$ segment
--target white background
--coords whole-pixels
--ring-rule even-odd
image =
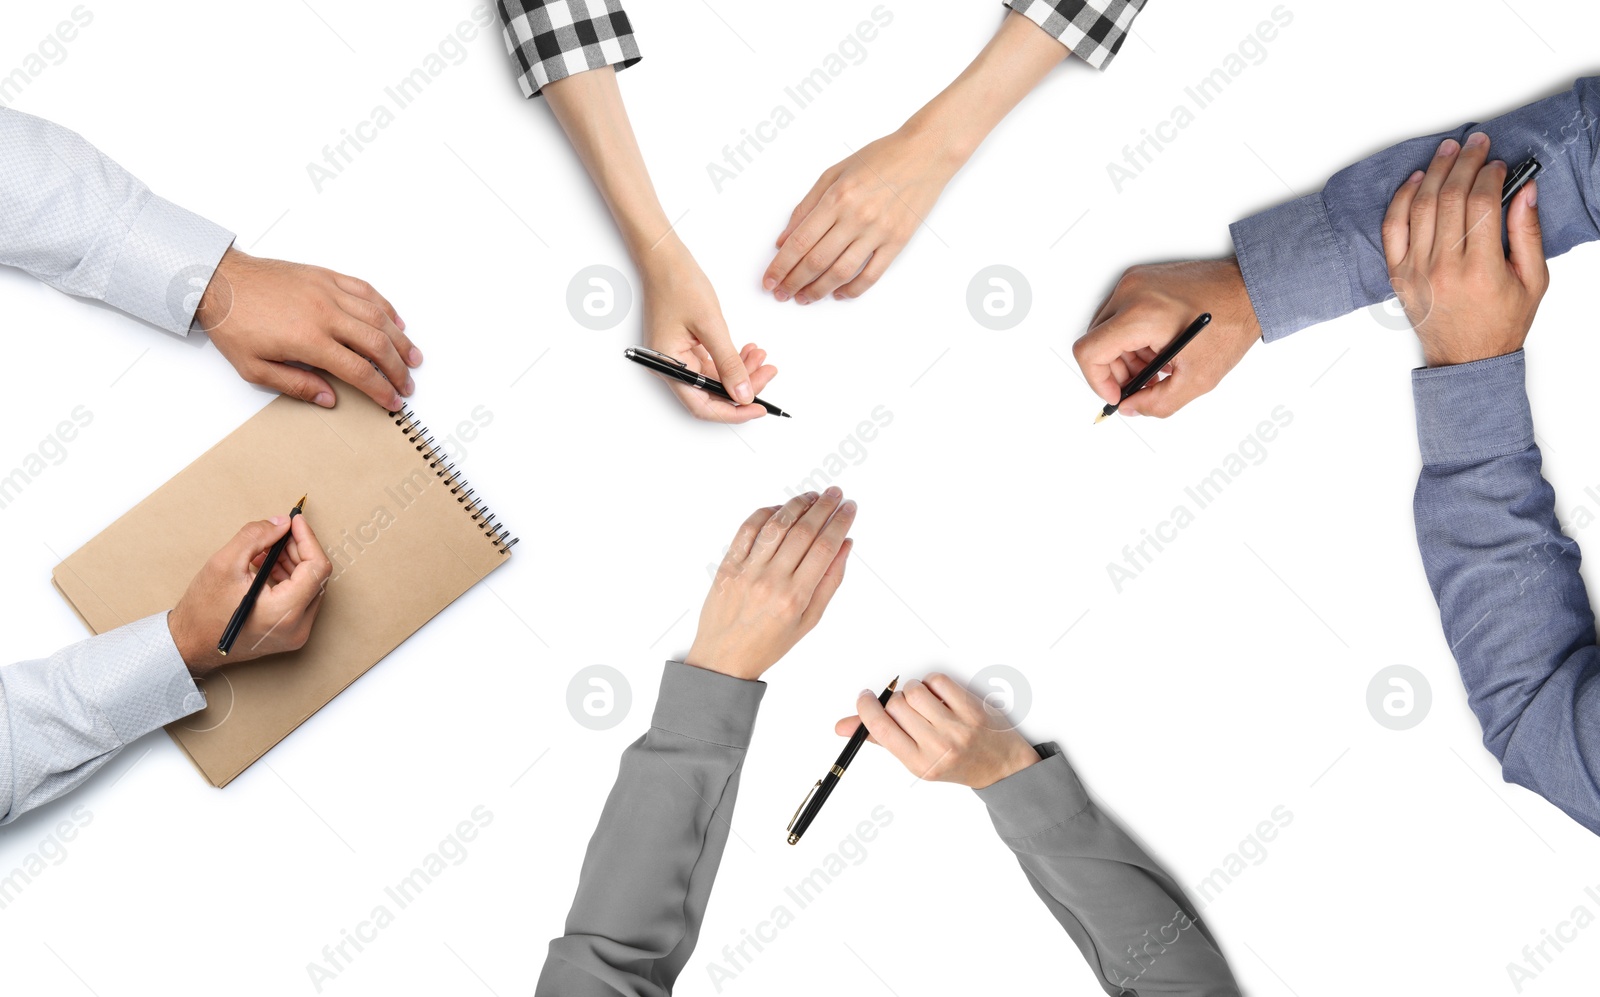
[[[1590,899],[1600,843],[1546,802],[1501,780],[1460,688],[1416,554],[1409,507],[1418,464],[1408,374],[1420,356],[1413,339],[1365,311],[1253,352],[1220,390],[1168,422],[1120,420],[1100,427],[1069,347],[1126,264],[1225,254],[1229,221],[1319,187],[1332,171],[1391,142],[1502,111],[1571,86],[1600,24],[1592,3],[1287,1],[1294,23],[1120,195],[1106,171],[1271,13],[1272,0],[1153,1],[1108,73],[1069,61],[993,134],[880,285],[859,302],[780,305],[758,290],[773,238],[819,171],[892,128],[958,73],[1000,22],[1000,6],[980,0],[885,0],[894,18],[855,64],[719,194],[705,171],[870,14],[874,2],[630,4],[646,60],[619,78],[663,203],[716,286],[735,336],[764,345],[782,372],[765,395],[798,415],[735,429],[691,423],[662,387],[619,355],[638,338],[638,307],[612,331],[582,329],[564,307],[568,279],[595,262],[633,273],[604,209],[543,104],[522,100],[497,31],[485,33],[320,194],[305,171],[470,14],[473,3],[93,3],[94,21],[13,105],[77,129],[163,194],[230,227],[250,253],[317,263],[370,279],[394,301],[426,355],[414,404],[435,429],[492,411],[463,464],[522,542],[513,558],[230,786],[210,789],[163,733],[142,739],[75,794],[0,830],[0,874],[21,864],[79,806],[93,819],[0,916],[0,961],[10,993],[315,993],[306,970],[480,804],[494,821],[323,993],[528,993],[571,900],[579,862],[623,748],[647,727],[662,660],[687,648],[712,564],[748,510],[783,498],[881,405],[894,419],[837,481],[862,504],[852,571],[823,624],[773,671],[710,913],[678,992],[712,994],[708,970],[876,806],[892,811],[892,825],[722,993],[1099,993],[967,790],[914,780],[870,747],[801,848],[783,844],[783,823],[838,747],[831,728],[860,688],[939,667],[961,676],[1004,662],[1031,683],[1030,737],[1060,740],[1091,788],[1196,897],[1196,886],[1281,805],[1294,819],[1204,911],[1249,994],[1514,993],[1505,966]],[[186,341],[4,271],[0,291],[9,332],[1,468],[15,467],[78,404],[94,422],[1,516],[8,661],[42,656],[84,633],[48,580],[51,567],[266,402],[199,335]],[[1536,419],[1564,514],[1600,479],[1590,442],[1594,248],[1558,260],[1529,353]],[[1282,404],[1293,424],[1120,595],[1105,570]],[[1019,268],[1032,284],[1033,310],[1016,329],[984,330],[964,306],[971,276],[996,262]],[[1433,711],[1408,732],[1379,727],[1364,705],[1369,679],[1393,663],[1417,667],[1432,684]],[[593,663],[620,668],[632,686],[632,712],[610,731],[584,730],[566,712],[568,680]],[[33,0],[0,11],[0,73],[20,64],[74,4]],[[1524,993],[1578,993],[1600,969],[1600,928],[1586,929]]]

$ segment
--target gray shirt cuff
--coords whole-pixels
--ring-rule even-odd
[[[1030,837],[1051,829],[1081,814],[1089,805],[1089,798],[1076,774],[1054,741],[1034,746],[1042,760],[975,792],[986,806],[997,832],[1004,838]]]
[[[759,706],[767,683],[736,678],[670,659],[666,664],[652,721],[653,727],[700,740],[742,749],[749,746]]]
[[[124,235],[103,299],[109,305],[175,333],[186,336],[193,322],[195,310],[222,256],[235,239],[233,234],[212,222],[157,195],[151,194]]]
[[[1511,354],[1455,366],[1413,370],[1413,386],[1419,442],[1424,465],[1480,461],[1523,451],[1534,444],[1532,416],[1525,387],[1525,355],[1521,349]]]
[[[1291,201],[1232,224],[1229,228],[1239,265],[1265,341],[1272,342],[1307,327],[1336,318],[1354,310],[1347,264],[1332,227],[1321,193]]]

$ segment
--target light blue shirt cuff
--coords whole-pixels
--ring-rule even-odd
[[[1419,441],[1424,465],[1476,462],[1525,450],[1534,444],[1533,423],[1525,385],[1525,355],[1521,349],[1511,354],[1461,365],[1413,370],[1413,388]]]
[[[759,706],[766,688],[765,682],[739,679],[717,672],[676,661],[667,661],[652,721],[653,727],[695,739],[742,749],[749,746]]]
[[[1307,327],[1335,318],[1354,310],[1347,265],[1332,228],[1322,195],[1318,193],[1291,201],[1232,224],[1230,230],[1239,266],[1265,341],[1270,343]]]
[[[235,239],[233,233],[200,216],[151,193],[126,233],[107,284],[104,300],[109,305],[175,333],[186,336],[193,323],[195,310],[222,256]]]

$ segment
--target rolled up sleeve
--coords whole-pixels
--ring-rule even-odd
[[[507,50],[519,67],[518,83],[526,97],[537,96],[545,85],[581,72],[611,66],[618,71],[633,65],[641,59],[629,19],[619,0],[497,0]]]
[[[1105,69],[1120,49],[1134,20],[1143,8],[1144,0],[1006,0],[1005,6],[1028,18],[1065,46],[1071,53],[1097,69]]]

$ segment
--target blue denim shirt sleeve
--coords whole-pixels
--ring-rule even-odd
[[[1596,178],[1600,133],[1600,76],[1579,79],[1571,89],[1482,123],[1467,123],[1456,129],[1402,142],[1335,173],[1324,189],[1234,223],[1230,229],[1238,261],[1265,340],[1269,342],[1393,296],[1381,243],[1381,223],[1394,193],[1414,170],[1426,167],[1446,136],[1461,140],[1478,129],[1490,136],[1492,155],[1514,166],[1530,156],[1538,156],[1544,168],[1538,178],[1540,213],[1547,257],[1600,238],[1600,198]]]
[[[1429,582],[1439,606],[1445,637],[1457,661],[1471,706],[1482,727],[1484,744],[1501,762],[1504,778],[1539,793],[1592,832],[1600,833],[1600,788],[1594,776],[1600,757],[1600,648],[1596,647],[1595,620],[1579,570],[1580,550],[1557,523],[1553,488],[1543,479],[1524,382],[1524,355],[1520,352],[1465,365],[1414,371],[1413,385],[1422,464],[1414,505],[1418,542]]]

